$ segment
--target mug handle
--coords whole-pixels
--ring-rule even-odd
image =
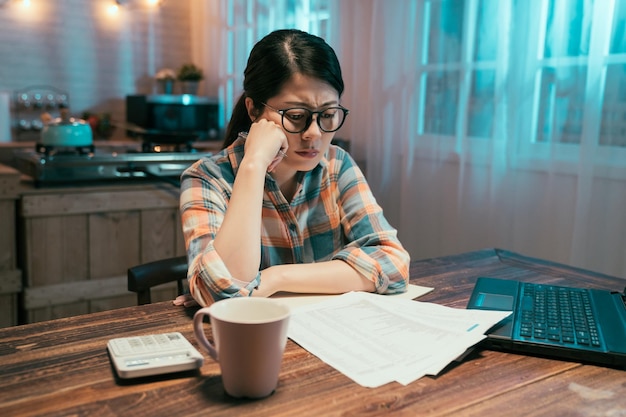
[[[198,310],[194,315],[193,324],[195,337],[198,342],[209,354],[215,361],[218,361],[218,353],[216,349],[207,339],[204,331],[203,324],[203,317],[209,313],[209,307],[205,307]]]

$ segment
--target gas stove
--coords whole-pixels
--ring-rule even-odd
[[[198,160],[205,156],[211,155],[211,152],[201,152],[191,148],[182,150],[178,149],[156,147],[147,152],[144,145],[141,151],[130,150],[116,151],[106,151],[91,147],[76,149],[52,149],[36,145],[35,150],[26,150],[16,151],[14,155],[17,169],[33,178],[36,186],[59,185],[92,182],[110,182],[122,180],[130,181],[153,180],[162,181],[178,185],[179,177],[185,169]]]

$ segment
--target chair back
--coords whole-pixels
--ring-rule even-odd
[[[137,293],[137,304],[140,305],[151,303],[151,288],[163,284],[176,281],[178,294],[179,295],[183,294],[183,282],[186,280],[188,267],[186,256],[181,256],[150,262],[129,268],[127,278],[128,290]]]

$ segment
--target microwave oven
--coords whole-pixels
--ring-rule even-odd
[[[144,134],[188,137],[192,136],[201,141],[210,140],[221,140],[218,122],[218,100],[215,98],[185,94],[180,95],[164,94],[162,95],[126,95],[126,120],[128,124],[127,132],[131,137]]]

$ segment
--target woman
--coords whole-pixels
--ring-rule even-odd
[[[388,293],[404,292],[407,288],[409,257],[374,199],[362,173],[347,152],[329,143],[349,112],[339,104],[344,87],[340,66],[334,51],[322,38],[297,30],[280,30],[271,33],[256,44],[251,52],[244,74],[243,93],[234,109],[227,131],[223,151],[193,164],[182,175],[180,206],[189,263],[188,277],[191,296],[202,306],[233,296],[269,296],[278,292],[335,294],[353,291]]]

